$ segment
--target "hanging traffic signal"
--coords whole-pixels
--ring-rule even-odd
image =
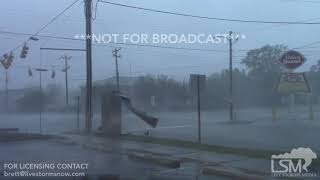
[[[55,77],[55,72],[56,71],[52,70],[51,78],[54,79]]]
[[[33,74],[31,68],[29,66],[28,73],[29,77],[32,77]]]
[[[25,43],[23,47],[22,48],[21,55],[20,53],[20,58],[24,59],[25,58],[26,58],[29,48],[26,43]]]
[[[8,58],[9,57],[8,54],[4,54],[3,56],[4,60]]]
[[[8,57],[8,61],[10,61],[10,63],[13,61],[14,57],[13,52],[10,52],[10,55]]]
[[[5,69],[9,69],[10,65],[11,66],[14,56],[12,52],[11,51],[10,55],[7,54],[3,55],[4,59],[0,61],[2,62],[1,63]]]
[[[1,63],[5,69],[10,69],[8,68],[12,65],[10,64],[13,62],[8,59],[3,59],[1,62]]]
[[[1,63],[5,69],[8,69],[6,63],[7,60],[9,56],[7,55],[9,54],[4,54],[3,56],[3,60],[2,58]]]
[[[5,59],[4,59],[0,61],[2,62],[1,63],[5,69],[7,69],[5,63]]]

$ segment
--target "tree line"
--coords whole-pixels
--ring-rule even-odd
[[[284,45],[267,45],[247,52],[245,57],[241,61],[245,68],[241,70],[237,68],[233,69],[233,100],[236,108],[255,107],[267,107],[284,105],[283,99],[288,95],[278,93],[275,88],[280,75],[283,70],[278,62],[280,56],[289,49]],[[195,93],[191,91],[189,80],[180,81],[169,77],[165,75],[146,75],[135,78],[132,84],[120,87],[122,92],[132,98],[134,104],[146,110],[170,110],[175,111],[193,109],[195,104]],[[203,109],[211,110],[216,109],[227,108],[230,102],[229,89],[229,70],[223,70],[207,76],[204,90],[201,93],[202,105]],[[56,90],[52,90],[42,94],[39,92],[27,92],[24,97],[18,100],[19,108],[26,110],[33,107],[27,106],[30,102],[43,106],[53,101],[55,96],[59,96],[58,90],[61,94],[61,90],[55,89]],[[312,89],[313,103],[318,103],[320,88],[319,77],[320,79],[320,60],[315,64],[306,72],[307,78]],[[115,89],[114,83],[108,83],[93,86],[94,102],[95,109],[99,109],[101,103],[99,99],[103,93],[110,92]],[[304,103],[304,99],[300,98],[300,103]],[[40,103],[35,103],[35,101],[41,101]],[[36,106],[34,108],[39,109]]]
[[[240,62],[246,67],[243,69],[233,68],[233,101],[236,108],[257,107],[269,107],[286,105],[288,94],[281,94],[276,91],[276,86],[281,74],[283,70],[278,61],[282,54],[289,49],[284,45],[266,45],[262,47],[248,51],[246,55]],[[195,94],[190,89],[190,85],[188,81],[179,81],[164,75],[157,76],[147,75],[138,78],[133,86],[131,95],[139,106],[148,109],[152,108],[162,110],[183,110],[193,108],[195,104],[194,99]],[[223,70],[220,72],[211,74],[206,79],[206,85],[204,90],[201,94],[202,103],[202,107],[207,110],[227,108],[230,102],[229,87],[229,83],[230,75],[229,70]],[[319,61],[306,72],[307,79],[312,90],[313,103],[318,103],[320,85],[319,81],[320,77],[320,61]],[[307,100],[305,94],[297,94],[296,103],[306,103]],[[151,101],[153,95],[156,100],[156,106],[152,107]]]

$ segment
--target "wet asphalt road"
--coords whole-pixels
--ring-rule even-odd
[[[173,169],[162,167],[152,164],[128,159],[128,157],[118,152],[113,152],[109,153],[96,151],[88,149],[75,145],[66,145],[48,141],[31,140],[33,141],[28,141],[10,142],[6,143],[2,142],[0,144],[0,162],[1,172],[3,173],[5,163],[52,163],[56,164],[61,163],[88,163],[88,169],[79,171],[67,170],[62,172],[83,172],[91,178],[89,179],[113,179],[109,177],[118,177],[121,179],[125,179],[132,180],[130,179],[144,180],[155,179],[182,180],[188,179],[192,180],[219,179],[227,179],[220,177],[215,177],[199,176],[195,173],[198,171],[196,164],[187,164],[182,167],[184,168],[177,169]],[[34,177],[30,178],[22,177],[6,177],[0,176],[0,179],[44,179],[43,177]],[[64,179],[68,180],[79,179],[84,179],[79,177],[67,178],[57,177],[59,178],[47,177],[45,179]],[[59,172],[62,170],[39,170],[42,172]],[[10,172],[11,170],[6,169]]]
[[[226,110],[207,112],[202,112],[202,142],[204,143],[234,147],[251,148],[256,148],[272,150],[289,151],[293,148],[304,147],[308,147],[320,153],[320,141],[318,141],[320,124],[320,113],[315,107],[315,119],[312,121],[308,119],[308,111],[307,107],[299,108],[293,115],[288,115],[288,109],[282,109],[278,111],[278,121],[272,121],[271,108],[261,108],[238,110],[236,114],[236,118],[235,123],[229,123],[228,118],[228,113]],[[157,128],[151,130],[151,135],[157,137],[175,138],[192,141],[197,141],[197,114],[194,112],[162,112],[160,113],[149,113],[159,118],[159,123]],[[45,112],[42,117],[42,129],[45,134],[54,134],[77,129],[77,123],[76,114],[72,113],[51,113]],[[37,133],[40,131],[39,124],[39,114],[34,113],[30,114],[0,114],[0,127],[17,127],[23,132],[32,132]],[[123,133],[132,133],[143,134],[149,127],[137,117],[123,109],[122,120]],[[100,123],[100,113],[94,114],[93,128],[97,129]],[[82,129],[84,122],[83,115],[81,115],[80,126]],[[296,117],[290,120],[290,116]]]

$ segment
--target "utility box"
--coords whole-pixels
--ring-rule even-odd
[[[117,137],[121,135],[121,99],[117,92],[112,92],[104,95],[102,98],[101,120],[102,120],[100,129],[103,134],[114,137]]]

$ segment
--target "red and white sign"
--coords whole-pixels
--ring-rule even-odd
[[[296,51],[291,50],[286,52],[280,57],[279,61],[284,67],[290,70],[296,69],[297,68],[303,64],[306,60],[304,56],[300,53]]]

